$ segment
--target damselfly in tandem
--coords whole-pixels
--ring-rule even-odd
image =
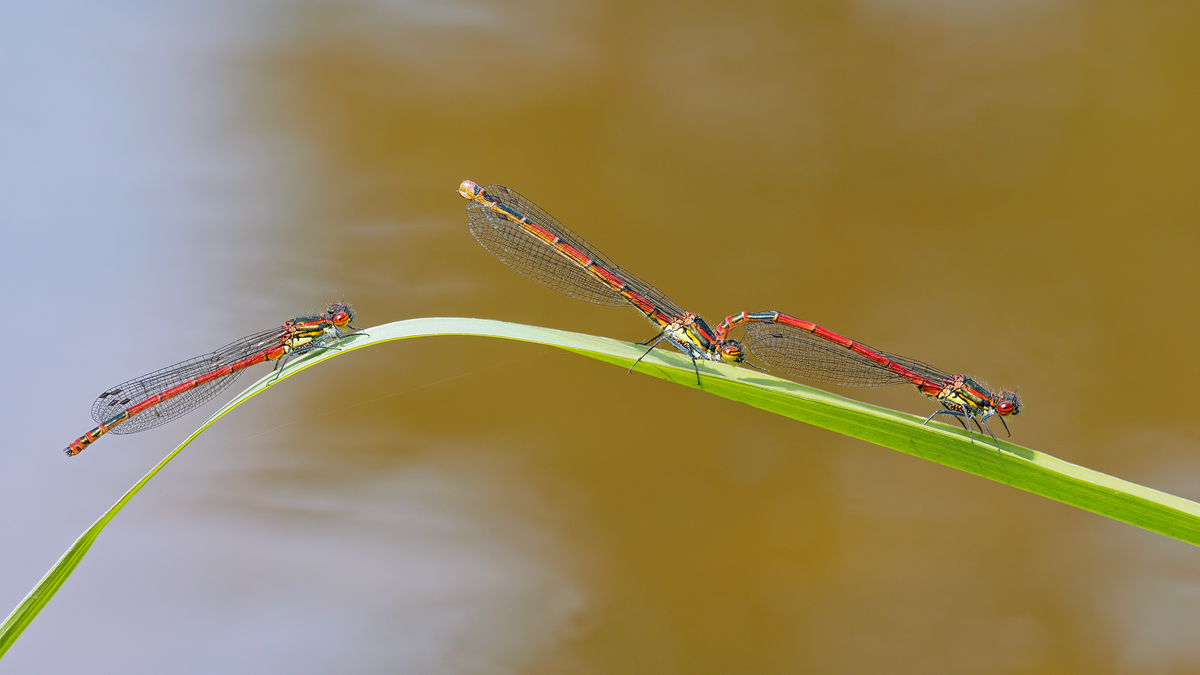
[[[481,186],[465,180],[456,192],[472,202],[467,207],[469,229],[479,243],[502,262],[527,278],[570,296],[601,305],[633,305],[661,330],[647,343],[650,351],[664,339],[691,358],[700,385],[699,360],[737,364],[745,361],[746,349],[769,367],[804,380],[850,387],[875,387],[908,383],[944,407],[925,419],[926,424],[939,414],[951,415],[972,435],[970,422],[996,440],[986,421],[998,415],[1006,428],[1005,417],[1018,415],[1022,407],[1014,391],[993,392],[969,376],[951,374],[915,360],[877,350],[813,324],[778,312],[743,312],[729,316],[713,330],[699,315],[683,309],[655,287],[617,266],[605,255],[530,200],[502,185]],[[728,337],[731,330],[744,324],[746,345]]]

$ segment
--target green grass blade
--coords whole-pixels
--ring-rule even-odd
[[[964,431],[939,424],[922,426],[923,418],[863,403],[747,369],[712,363],[701,363],[702,390],[1021,489],[1200,546],[1200,504],[1081,467],[1011,443],[1001,442],[1003,453],[986,443],[970,443]],[[323,361],[365,347],[396,340],[437,335],[466,335],[527,341],[556,347],[627,368],[642,354],[644,347],[611,339],[483,319],[431,318],[400,321],[373,328],[339,343],[340,350],[312,353],[289,364],[277,380],[273,374],[262,378],[224,406],[140,480],[75,542],[0,627],[0,658],[74,570],[104,527],[153,476],[216,420],[277,382]],[[637,365],[637,371],[697,389],[691,359],[673,351],[656,350]]]

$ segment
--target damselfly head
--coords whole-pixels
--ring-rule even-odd
[[[347,304],[340,302],[331,304],[326,313],[326,318],[337,327],[343,327],[353,322],[355,315],[351,307]]]
[[[1014,416],[1019,414],[1021,410],[1021,404],[1015,392],[1011,391],[1005,391],[1000,395],[1000,399],[995,408],[998,415],[1005,416]]]
[[[481,192],[481,188],[474,182],[467,180],[461,183],[456,193],[469,200],[474,200],[477,195]]]
[[[729,339],[722,343],[719,348],[720,355],[723,361],[730,363],[738,363],[744,361],[745,357],[745,351],[741,344],[735,340]]]

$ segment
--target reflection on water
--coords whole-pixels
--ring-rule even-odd
[[[1197,9],[1086,4],[873,0],[756,7],[670,3],[321,3],[260,7],[260,31],[225,66],[239,96],[236,135],[253,137],[278,173],[262,172],[264,213],[230,267],[279,314],[346,295],[366,325],[421,315],[483,316],[640,340],[653,331],[634,311],[590,306],[529,283],[494,260],[468,236],[458,182],[503,183],[529,196],[619,262],[713,321],[735,311],[781,309],[880,347],[1020,389],[1028,408],[1011,425],[1017,442],[1195,499],[1197,445],[1187,384],[1200,374],[1188,354],[1197,314],[1197,72]],[[47,660],[49,630],[95,612],[103,644],[166,643],[145,661],[149,670],[482,672],[1166,672],[1200,667],[1189,627],[1200,620],[1200,570],[1192,548],[1023,493],[601,364],[525,345],[447,337],[359,352],[287,383],[213,432],[165,475],[98,562],[115,588],[43,616],[12,657]],[[928,412],[926,399],[906,387],[852,394],[914,412]],[[126,576],[111,571],[156,542]],[[78,587],[105,583],[81,570]]]
[[[276,458],[267,471],[207,497],[238,518],[250,517],[258,527],[241,526],[241,537],[213,531],[208,537],[223,544],[208,562],[225,570],[207,582],[216,590],[229,585],[222,579],[238,579],[234,586],[294,589],[292,598],[262,592],[252,612],[228,617],[222,630],[239,638],[227,646],[241,651],[251,663],[239,659],[238,668],[338,671],[349,653],[363,666],[419,672],[507,672],[503,665],[520,666],[573,633],[573,623],[584,604],[584,588],[563,569],[552,524],[538,522],[547,507],[529,494],[505,494],[521,482],[521,472],[505,464],[502,453],[464,458],[452,448],[442,446],[438,456],[410,457],[403,467],[360,474],[343,484],[330,486],[329,477],[316,475],[322,466]],[[295,650],[297,637],[312,634],[316,623],[323,625],[321,640],[328,646],[314,654]],[[230,565],[226,557],[234,550],[258,551],[253,565]],[[223,599],[231,608],[246,605],[246,600],[235,595]],[[214,658],[212,666],[224,668],[228,660]]]

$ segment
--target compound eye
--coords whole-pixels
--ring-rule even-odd
[[[338,311],[332,316],[331,320],[335,325],[340,326],[346,325],[350,320],[348,313],[344,311]]]
[[[1011,401],[1003,401],[996,406],[996,412],[1002,416],[1006,416],[1012,414],[1016,408],[1015,403]]]

